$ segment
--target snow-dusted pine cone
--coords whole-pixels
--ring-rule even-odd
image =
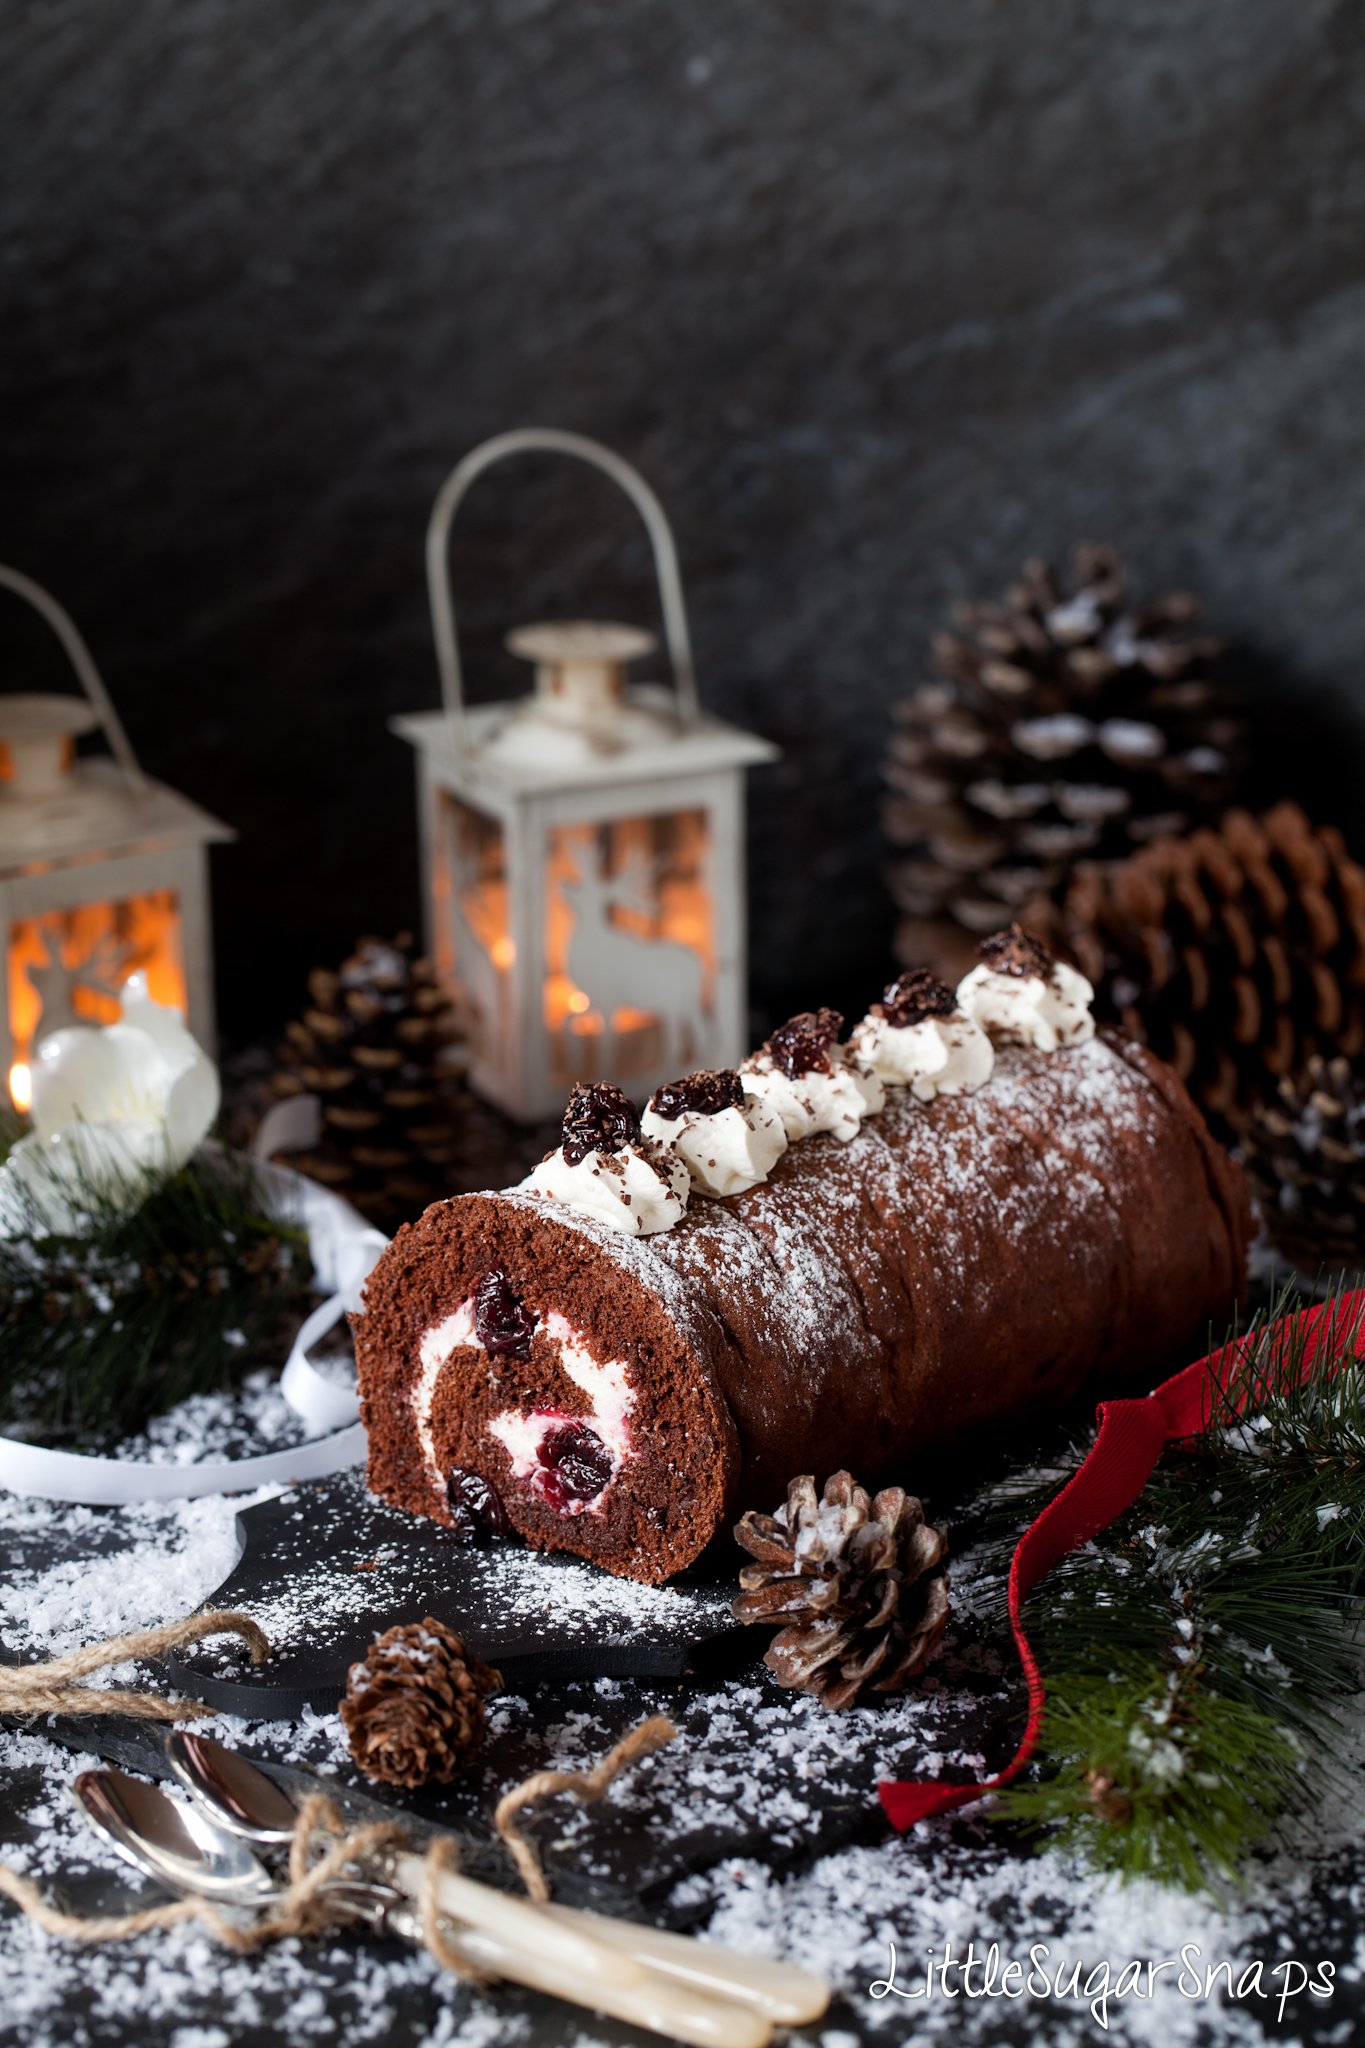
[[[749,1510],[734,1531],[738,1542],[757,1561],[740,1570],[741,1592],[732,1609],[740,1622],[784,1624],[765,1653],[765,1662],[781,1685],[812,1692],[831,1710],[855,1705],[865,1693],[898,1691],[920,1671],[942,1634],[949,1611],[945,1531],[926,1523],[921,1501],[894,1487],[870,1497],[847,1471],[839,1471],[818,1498],[811,1475],[791,1480],[786,1503],[772,1517]]]
[[[480,1745],[487,1730],[483,1696],[501,1686],[501,1676],[469,1651],[455,1631],[430,1617],[421,1623],[392,1627],[375,1641],[363,1661],[350,1666],[340,1711],[354,1761],[369,1778],[411,1789],[429,1782],[447,1783]]]
[[[1192,630],[1200,607],[1181,592],[1135,606],[1127,597],[1123,567],[1111,547],[1079,547],[1069,584],[1039,559],[1027,562],[1001,602],[967,602],[955,608],[954,631],[937,634],[930,650],[935,676],[898,703],[886,763],[888,837],[904,851],[888,874],[904,918],[896,950],[905,963],[927,962],[954,979],[968,965],[975,938],[1011,920],[1028,899],[1060,888],[1078,860],[1113,861],[1160,833],[1180,832],[1219,813],[1238,789],[1245,753],[1245,730],[1237,700],[1221,675],[1222,643]]]
[[[1243,1163],[1269,1238],[1285,1257],[1309,1272],[1365,1268],[1365,1062],[1313,1056],[1299,1076],[1283,1080],[1276,1095],[1257,1106],[1243,1135]]]

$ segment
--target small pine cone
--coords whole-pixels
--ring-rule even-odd
[[[462,1078],[464,1052],[455,1009],[431,962],[419,955],[410,934],[392,940],[364,937],[338,970],[316,968],[308,977],[308,1004],[289,1024],[277,1054],[271,1092],[280,1099],[308,1092],[319,1099],[322,1126],[317,1143],[306,1152],[289,1155],[286,1163],[345,1196],[371,1220],[389,1229],[462,1186],[464,1121],[470,1100]]]
[[[736,1540],[757,1562],[740,1570],[741,1592],[731,1610],[740,1622],[783,1622],[763,1659],[781,1685],[812,1692],[831,1710],[855,1705],[865,1693],[901,1690],[922,1668],[943,1633],[949,1610],[945,1530],[927,1524],[921,1501],[894,1487],[870,1496],[845,1470],[832,1475],[818,1500],[812,1476],[791,1480],[786,1504],[771,1517],[749,1510],[735,1530]]]
[[[1275,1096],[1255,1106],[1242,1140],[1245,1170],[1268,1236],[1283,1256],[1310,1272],[1365,1266],[1365,1063],[1313,1055],[1299,1076],[1283,1079]]]
[[[367,1777],[410,1789],[432,1782],[447,1783],[480,1745],[487,1730],[483,1696],[501,1686],[501,1676],[466,1649],[459,1635],[429,1616],[423,1623],[392,1627],[377,1639],[362,1662],[350,1666],[340,1712],[354,1760]]]
[[[1098,1818],[1120,1826],[1127,1826],[1133,1819],[1133,1808],[1131,1798],[1116,1782],[1112,1774],[1096,1766],[1085,1773],[1088,1803]]]

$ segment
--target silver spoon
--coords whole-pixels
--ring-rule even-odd
[[[260,1905],[285,1896],[243,1841],[225,1834],[203,1810],[183,1807],[160,1790],[115,1770],[82,1772],[72,1793],[90,1823],[136,1869],[174,1892],[210,1897],[221,1904]],[[650,1970],[631,1967],[627,1981],[566,1973],[545,1941],[536,1952],[505,1940],[497,1931],[461,1926],[447,1928],[447,1939],[471,1962],[492,1974],[701,2048],[766,2048],[771,2027],[761,2015]],[[375,1929],[421,1943],[420,1916],[407,1899],[383,1885],[338,1883],[324,1887],[329,1900]]]
[[[170,1890],[201,1896],[226,1905],[262,1905],[282,1895],[271,1874],[242,1840],[222,1830],[204,1810],[175,1802],[158,1788],[114,1769],[82,1772],[75,1781],[72,1794],[88,1821],[129,1864]],[[378,1928],[400,1895],[387,1886],[340,1880],[323,1888],[334,1905]]]
[[[444,1913],[513,1947],[537,1951],[567,1974],[592,1982],[626,1985],[640,1982],[643,1968],[628,1955],[596,1939],[592,1928],[548,1925],[531,1902],[447,1870],[436,1879],[436,1895]],[[282,1788],[249,1760],[204,1736],[176,1729],[166,1740],[166,1754],[173,1773],[220,1827],[261,1846],[277,1846],[291,1840],[298,1810]],[[374,1857],[374,1869],[411,1899],[421,1898],[428,1881],[423,1857],[400,1847]]]
[[[298,1807],[287,1791],[254,1762],[212,1739],[187,1729],[175,1729],[166,1737],[165,1752],[171,1772],[199,1806],[211,1814],[216,1825],[228,1833],[263,1846],[282,1846],[291,1842],[298,1819]]]
[[[75,1780],[72,1794],[87,1819],[128,1863],[177,1892],[191,1891],[222,1902],[253,1903],[267,1898],[277,1890],[272,1877],[244,1843],[223,1831],[201,1810],[171,1801],[160,1789],[114,1769],[84,1771]]]
[[[655,1971],[717,1997],[738,2001],[774,2025],[794,2026],[818,2019],[827,2009],[830,1993],[825,1980],[800,1967],[736,1952],[665,1930],[547,1903],[532,1910]],[[291,1841],[298,1810],[288,1791],[252,1761],[211,1738],[186,1729],[175,1729],[166,1738],[165,1751],[172,1773],[223,1829],[265,1848]],[[404,1870],[389,1867],[396,1883],[407,1889]]]

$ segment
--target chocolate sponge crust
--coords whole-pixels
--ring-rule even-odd
[[[498,1261],[541,1313],[557,1308],[587,1335],[595,1356],[626,1359],[637,1389],[636,1456],[606,1492],[602,1514],[561,1517],[511,1479],[506,1453],[484,1426],[503,1407],[586,1408],[538,1338],[526,1363],[458,1353],[440,1379],[432,1420],[441,1463],[470,1465],[499,1487],[515,1525],[535,1545],[572,1548],[625,1575],[657,1581],[682,1568],[740,1506],[775,1504],[793,1473],[849,1467],[868,1479],[895,1472],[923,1485],[921,1453],[1021,1410],[1069,1398],[1096,1369],[1111,1379],[1139,1374],[1182,1354],[1226,1317],[1244,1282],[1250,1212],[1239,1172],[1213,1142],[1176,1076],[1141,1047],[1101,1040],[1058,1054],[1002,1050],[993,1079],[979,1093],[922,1104],[900,1090],[848,1146],[821,1136],[792,1145],[764,1185],[725,1201],[694,1200],[679,1226],[636,1240],[522,1194],[453,1198],[401,1233],[372,1276],[356,1331],[374,1490],[404,1507],[445,1516],[416,1440],[410,1403],[420,1336],[466,1298],[483,1269]]]
[[[529,1359],[487,1358],[477,1348],[456,1349],[437,1380],[430,1421],[441,1474],[458,1465],[481,1474],[497,1488],[517,1532],[535,1548],[569,1547],[623,1575],[656,1583],[685,1567],[719,1526],[736,1487],[740,1453],[735,1425],[719,1388],[714,1357],[728,1342],[723,1326],[702,1314],[687,1318],[687,1335],[636,1275],[618,1265],[569,1221],[536,1205],[476,1194],[437,1204],[400,1231],[366,1289],[364,1314],[353,1319],[373,1491],[403,1508],[449,1523],[452,1519],[444,1485],[434,1484],[414,1425],[412,1400],[423,1333],[457,1310],[492,1264],[502,1265],[542,1316],[555,1309],[588,1337],[595,1358],[628,1360],[637,1403],[631,1418],[633,1455],[605,1495],[600,1512],[565,1518],[512,1478],[508,1451],[486,1426],[502,1410],[550,1408],[568,1416],[591,1413],[589,1398],[559,1371],[556,1352],[541,1332],[532,1339]]]

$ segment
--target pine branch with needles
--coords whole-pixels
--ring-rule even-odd
[[[1024,1620],[1048,1681],[1049,1699],[1040,1751],[1029,1777],[997,1797],[999,1815],[1066,1841],[1100,1869],[1219,1891],[1238,1881],[1251,1853],[1322,1796],[1344,1702],[1365,1683],[1360,1594],[1365,1568],[1365,1318],[1334,1300],[1335,1340],[1304,1376],[1306,1334],[1274,1325],[1301,1304],[1289,1293],[1241,1336],[1241,1362],[1198,1437],[1166,1453],[1136,1504],[1090,1543],[1063,1559],[1032,1594]],[[1009,1480],[981,1504],[985,1561],[1003,1566],[1020,1526],[1034,1518],[1081,1459],[1076,1455],[1033,1483]]]
[[[0,1237],[0,1418],[7,1433],[41,1441],[104,1445],[141,1428],[150,1417],[194,1393],[227,1389],[264,1355],[283,1357],[287,1335],[307,1305],[312,1274],[306,1232],[272,1206],[255,1164],[241,1154],[208,1148],[178,1172],[150,1181],[144,1200],[127,1210],[91,1187],[80,1196],[88,1227],[78,1236],[56,1234],[36,1204],[19,1233]],[[0,1159],[16,1134],[0,1132]]]

